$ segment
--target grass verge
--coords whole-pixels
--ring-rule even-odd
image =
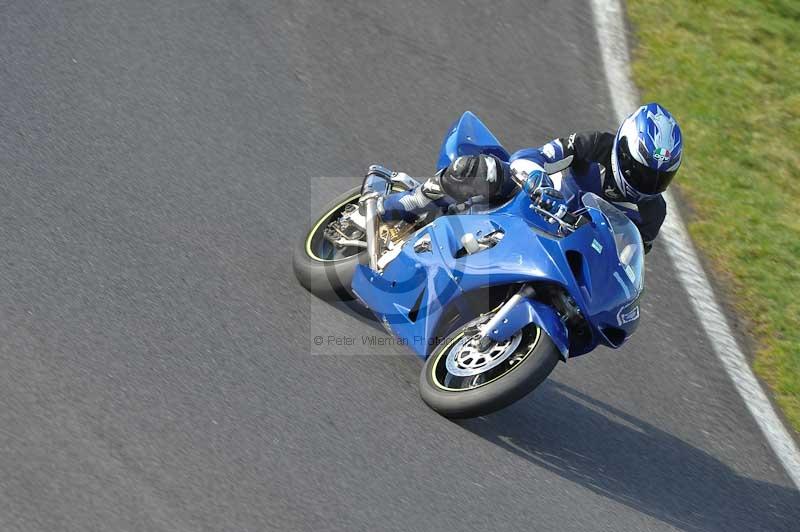
[[[684,136],[684,162],[676,181],[694,214],[689,221],[689,233],[710,262],[716,276],[729,288],[731,301],[748,326],[756,348],[754,369],[769,386],[791,425],[800,433],[800,3],[795,0],[675,0],[668,5],[656,0],[628,0],[628,13],[636,35],[633,73],[644,100],[661,102],[680,122]]]

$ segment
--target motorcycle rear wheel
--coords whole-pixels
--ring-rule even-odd
[[[559,350],[545,332],[534,324],[528,325],[506,342],[484,352],[463,353],[469,347],[470,337],[477,333],[476,324],[488,320],[488,315],[466,324],[448,336],[427,359],[420,376],[420,396],[426,404],[441,415],[453,419],[477,417],[499,410],[524,397],[542,383],[552,371],[560,358]],[[513,352],[500,352],[504,346]]]
[[[338,217],[347,205],[357,203],[360,196],[360,187],[355,187],[334,199],[322,209],[322,213],[305,233],[303,237],[293,249],[293,267],[295,275],[301,285],[318,297],[325,300],[352,300],[351,284],[356,265],[369,263],[366,250],[351,249],[348,253],[341,253],[322,237],[325,228],[331,221]]]

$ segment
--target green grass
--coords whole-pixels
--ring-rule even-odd
[[[668,3],[652,0],[628,0],[628,11],[635,33],[633,74],[645,101],[659,101],[677,117],[684,134],[684,162],[676,181],[692,212],[688,230],[726,288],[728,297],[747,326],[755,348],[755,370],[769,385],[792,426],[800,432],[800,3],[796,0],[676,0]]]

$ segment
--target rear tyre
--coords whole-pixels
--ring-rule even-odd
[[[344,252],[335,249],[333,245],[324,239],[323,232],[326,226],[340,215],[347,204],[357,203],[360,196],[360,187],[355,187],[334,199],[322,209],[322,213],[304,234],[304,236],[293,249],[293,267],[295,275],[301,285],[318,297],[325,300],[352,300],[351,283],[357,265],[369,263],[366,250],[362,248],[345,248]]]
[[[543,382],[552,371],[561,357],[553,341],[535,324],[529,324],[505,342],[494,346],[483,352],[476,350],[477,325],[490,319],[487,315],[462,326],[444,340],[428,358],[420,376],[420,395],[424,402],[439,414],[449,418],[467,418],[485,415],[503,408],[527,395]]]

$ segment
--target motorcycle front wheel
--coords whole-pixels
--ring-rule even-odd
[[[504,342],[494,344],[482,351],[478,348],[479,334],[478,326],[490,319],[491,315],[485,315],[462,326],[440,343],[426,361],[420,376],[420,395],[424,402],[435,411],[448,418],[470,418],[488,414],[503,408],[527,395],[543,382],[552,371],[560,358],[559,351],[544,331],[534,324],[526,326]]]

